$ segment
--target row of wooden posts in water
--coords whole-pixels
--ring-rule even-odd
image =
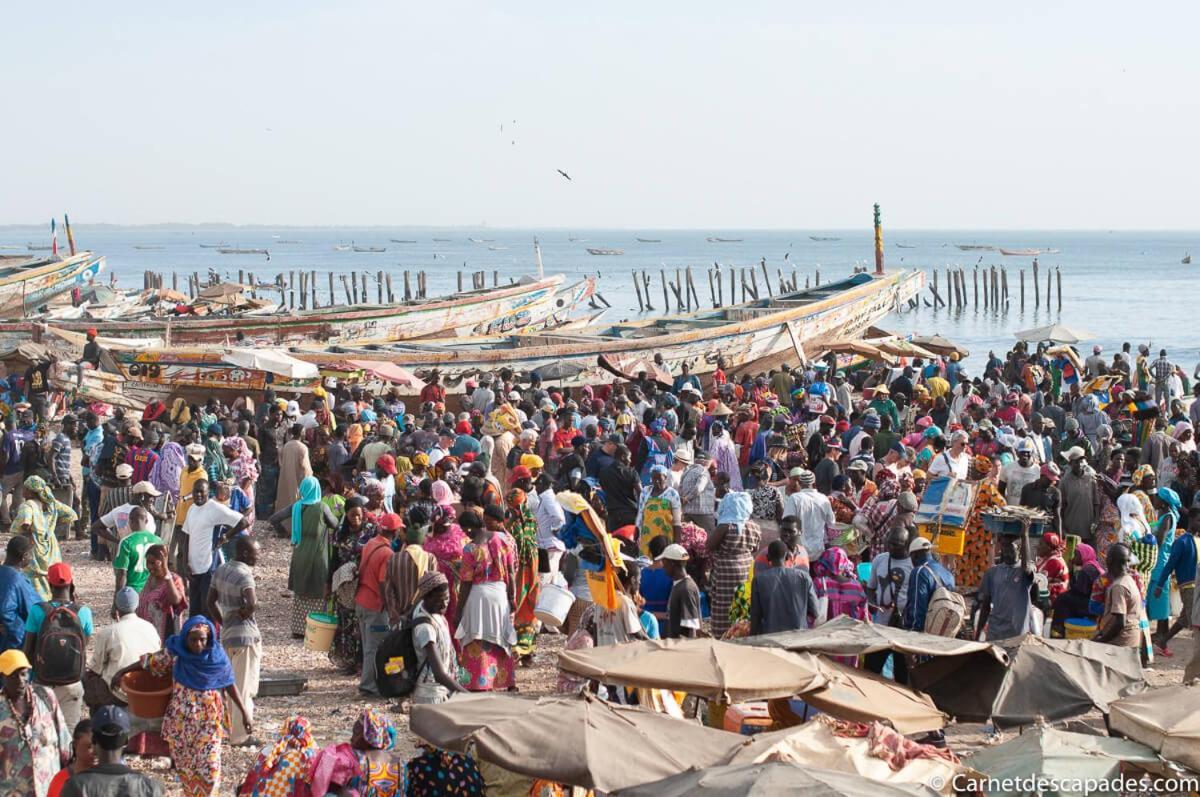
[[[977,263],[972,271],[969,286],[967,271],[961,267],[944,269],[945,281],[939,286],[939,269],[929,269],[932,279],[927,281],[927,287],[932,296],[932,301],[927,297],[919,297],[927,308],[965,309],[973,303],[976,308],[994,312],[1006,312],[1011,304],[1007,266],[981,266]],[[1062,276],[1060,267],[1045,269],[1045,308],[1050,309],[1055,299],[1058,311],[1062,310]],[[1038,261],[1035,257],[1032,264],[1031,282],[1034,309],[1042,307],[1042,295]],[[1026,303],[1025,272],[1023,268],[1018,271],[1019,310],[1024,311]],[[908,308],[915,310],[920,306],[918,298],[908,300]]]
[[[716,308],[748,301],[757,301],[760,297],[760,285],[755,267],[722,266],[714,262],[714,267],[707,270],[711,307]],[[674,279],[668,277],[668,269],[659,269],[663,313],[672,312],[671,303],[674,297],[675,312],[687,312],[702,307],[696,285],[692,266],[675,268]],[[782,269],[778,269],[773,281],[764,257],[759,263],[767,296],[772,297],[777,293],[784,294],[798,290],[800,276],[794,268],[790,275],[785,275]],[[632,276],[640,312],[656,311],[653,273],[645,270],[633,270]],[[804,289],[810,288],[815,278],[815,286],[822,284],[819,268],[813,276],[804,276]],[[726,280],[728,284],[728,295],[726,295]]]

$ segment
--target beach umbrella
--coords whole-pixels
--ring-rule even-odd
[[[787,763],[762,763],[724,766],[677,774],[663,780],[620,791],[617,797],[688,797],[695,794],[704,797],[766,797],[770,795],[804,795],[808,797],[909,797],[915,795],[934,795],[938,793],[925,786],[879,782],[849,773],[799,766]]]
[[[366,360],[349,360],[348,362],[352,367],[362,370],[374,378],[392,384],[410,388],[415,392],[419,392],[424,388],[426,383],[410,371],[395,363],[386,361]]]
[[[999,728],[1033,724],[1036,720],[1054,721],[1082,715],[1096,708],[1106,712],[1110,703],[1142,688],[1144,683],[1138,649],[1080,640],[1055,640],[1027,634],[995,643],[1007,653],[1009,663],[982,661],[965,657],[937,657],[910,670],[910,684],[930,696],[939,708],[963,722],[985,722],[990,718]]]
[[[280,349],[230,348],[221,357],[226,363],[248,369],[262,371],[291,379],[319,379],[319,368],[314,364],[300,360]]]
[[[863,340],[835,340],[822,345],[820,348],[828,352],[839,354],[853,354],[875,360],[890,362],[895,359],[876,346]]]
[[[883,339],[868,341],[885,353],[900,357],[922,357],[931,358],[936,356],[933,352],[908,340],[901,338]]]
[[[977,752],[969,759],[971,767],[987,777],[997,781],[1010,780],[1016,786],[1036,778],[1059,784],[1057,789],[1047,787],[1038,790],[1041,795],[1068,797],[1103,794],[1118,794],[1116,791],[1086,790],[1085,782],[1117,778],[1122,772],[1122,762],[1159,768],[1160,762],[1154,751],[1143,744],[1123,739],[1063,731],[1039,725],[1009,741]],[[1028,789],[1005,791],[998,789],[988,789],[989,797],[1030,794]]]
[[[962,358],[969,356],[969,350],[941,335],[912,335],[911,342],[937,354],[946,356],[957,354]]]
[[[1091,339],[1095,336],[1088,331],[1059,324],[1045,326],[1019,331],[1015,335],[1018,340],[1034,343],[1045,341],[1064,344],[1075,344],[1087,339]]]
[[[743,737],[643,709],[611,704],[587,693],[573,696],[530,697],[500,694],[461,695],[441,704],[417,704],[412,707],[409,727],[418,737],[440,748],[466,753],[470,745],[473,756],[522,775],[605,792],[610,792],[661,779],[682,771],[712,766],[726,759]]]
[[[1162,757],[1200,772],[1200,681],[1189,686],[1183,685],[1147,690],[1111,703],[1109,721],[1112,730],[1157,750]]]
[[[550,381],[570,379],[589,370],[591,365],[578,359],[570,359],[566,360],[557,360],[539,366],[531,371],[531,375],[537,375],[542,381]]]

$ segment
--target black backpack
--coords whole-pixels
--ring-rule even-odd
[[[383,697],[405,697],[412,693],[423,670],[429,666],[428,659],[419,669],[417,665],[418,656],[412,633],[418,625],[432,623],[432,619],[427,616],[413,617],[409,615],[401,620],[400,627],[385,638],[376,653],[376,686]]]
[[[33,665],[37,683],[50,686],[62,686],[79,682],[83,679],[86,662],[85,652],[86,642],[82,624],[78,615],[79,605],[74,603],[57,606],[42,601],[41,606],[44,613],[44,619],[38,634]]]

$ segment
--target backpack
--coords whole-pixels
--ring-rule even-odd
[[[966,603],[962,595],[948,589],[943,585],[939,585],[930,598],[925,618],[924,633],[953,638],[956,637],[967,617]]]
[[[381,695],[387,698],[408,696],[415,688],[422,673],[429,665],[428,659],[419,669],[417,665],[417,652],[412,633],[418,625],[427,624],[433,622],[428,616],[412,617],[411,615],[402,619],[398,630],[391,632],[383,641],[376,654],[376,684]]]
[[[41,602],[44,618],[38,635],[33,666],[38,684],[50,686],[62,686],[79,682],[83,679],[86,661],[85,655],[86,643],[83,627],[78,615],[79,605],[74,603],[56,607],[49,603]]]

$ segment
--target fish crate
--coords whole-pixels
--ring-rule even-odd
[[[982,513],[983,526],[995,535],[1020,536],[1022,532],[1022,521],[1018,518],[989,513]],[[1029,527],[1029,535],[1039,537],[1045,533],[1046,523],[1044,519],[1031,519]]]
[[[962,527],[931,523],[918,523],[918,533],[923,537],[931,541],[936,552],[942,555],[958,556],[963,554],[965,547],[966,529]]]

